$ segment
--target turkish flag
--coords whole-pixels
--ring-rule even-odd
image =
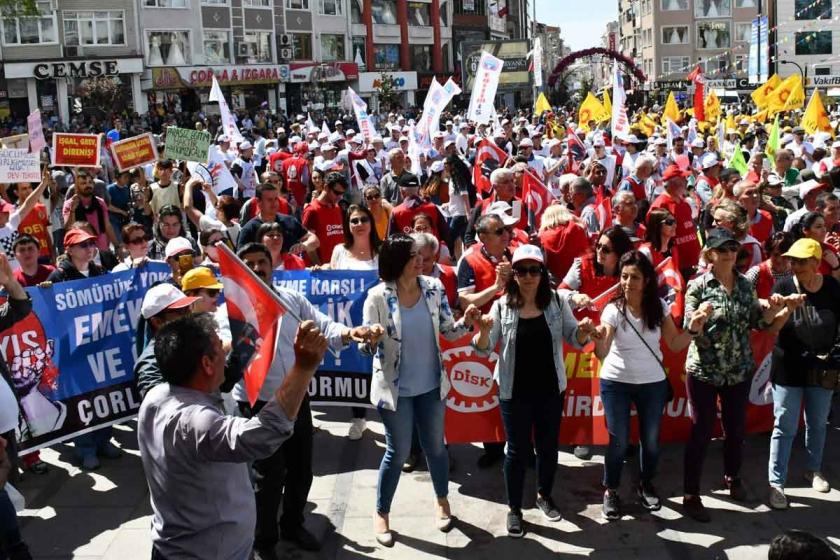
[[[551,203],[554,197],[545,185],[534,175],[529,170],[523,175],[522,190],[522,198],[529,213],[529,221],[533,223],[535,232],[539,228],[542,214]]]
[[[671,315],[677,325],[681,324],[677,321],[683,317],[685,305],[685,283],[676,263],[672,257],[668,257],[657,266],[656,271],[658,278],[658,284],[660,288],[667,288],[668,293],[666,299],[671,305]]]
[[[490,175],[492,171],[502,166],[508,158],[508,153],[504,150],[498,147],[495,142],[489,139],[482,139],[477,146],[476,151],[475,162],[473,168],[473,182],[478,192],[485,196],[490,193],[492,189],[490,181]]]

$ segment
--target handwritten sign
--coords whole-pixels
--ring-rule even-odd
[[[40,162],[40,157],[38,152],[30,153],[28,149],[0,149],[0,182],[5,184],[23,182],[39,183],[41,179]]]
[[[209,132],[173,127],[167,127],[164,152],[165,158],[198,162],[205,164],[208,162],[208,152],[211,142],[211,138]]]
[[[18,134],[8,137],[0,138],[0,146],[3,149],[29,149],[29,134]]]
[[[95,134],[53,133],[52,166],[87,167],[98,167],[100,159],[100,136]]]
[[[151,134],[147,133],[142,135],[137,136],[116,142],[111,144],[111,149],[117,168],[121,171],[154,162],[158,159],[157,147]]]
[[[44,137],[40,110],[35,110],[27,117],[27,121],[29,134],[29,148],[31,152],[39,152],[48,146]]]

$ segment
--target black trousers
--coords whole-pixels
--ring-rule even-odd
[[[279,541],[277,516],[282,502],[282,514],[278,525],[283,532],[293,532],[303,525],[304,519],[303,514],[313,479],[312,466],[313,436],[312,421],[308,396],[306,396],[301,405],[294,427],[294,434],[281,445],[275,453],[268,457],[254,462],[257,519],[254,548],[271,548]],[[264,406],[265,401],[257,401],[252,409],[247,402],[238,402],[239,410],[244,417],[249,418]]]

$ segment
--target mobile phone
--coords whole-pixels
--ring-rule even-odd
[[[179,270],[182,275],[192,269],[194,265],[194,258],[192,254],[184,254],[178,256],[178,262]]]

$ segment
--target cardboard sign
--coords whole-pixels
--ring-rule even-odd
[[[52,166],[84,167],[98,167],[100,160],[100,136],[95,134],[53,133]]]
[[[116,167],[121,171],[127,170],[135,167],[155,162],[158,158],[157,148],[151,133],[147,133],[110,144]]]
[[[167,159],[171,159],[191,161],[197,162],[205,164],[208,162],[208,152],[211,142],[211,138],[209,132],[173,127],[167,127],[164,154]]]
[[[29,149],[29,134],[18,134],[8,137],[0,138],[0,146],[3,149]]]
[[[30,151],[35,152],[39,152],[48,146],[44,137],[40,110],[36,110],[30,114],[27,119],[29,135],[29,143]]]
[[[39,153],[30,153],[28,149],[0,149],[0,182],[5,184],[21,182],[29,182],[37,184],[41,182],[40,157]]]

